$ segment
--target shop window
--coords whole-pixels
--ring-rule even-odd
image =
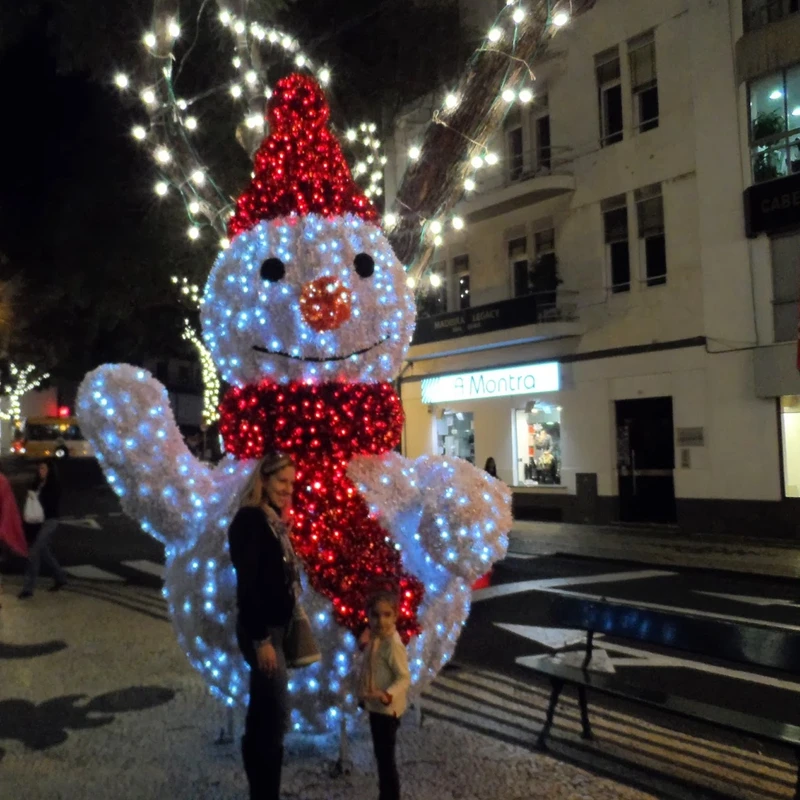
[[[447,294],[446,267],[444,262],[436,262],[428,269],[421,282],[417,294],[418,317],[428,317],[447,312]]]
[[[611,293],[621,293],[630,291],[630,283],[631,279],[630,266],[626,195],[619,195],[603,201],[602,206],[604,222],[604,232],[606,245],[610,284]]]
[[[663,202],[660,184],[654,184],[636,190],[635,197],[637,208],[638,235],[642,246],[642,253],[645,270],[645,282],[648,287],[666,284],[667,276],[666,249],[664,227]]]
[[[595,60],[595,68],[599,102],[600,122],[600,136],[601,146],[607,146],[623,140],[622,92],[620,67],[619,48],[615,47],[596,55]]]
[[[794,341],[798,335],[798,310],[799,292],[797,266],[800,249],[800,234],[791,234],[783,236],[771,238],[774,332],[775,342]]]
[[[785,396],[780,399],[781,409],[781,422],[785,497],[800,498],[800,396]]]
[[[523,236],[508,241],[508,258],[513,281],[514,297],[521,297],[530,294],[531,289],[530,280],[530,267],[527,252],[527,238]]]
[[[758,183],[800,172],[800,65],[757,79],[749,84],[751,159],[754,183]]]
[[[470,308],[470,288],[469,255],[462,255],[453,259],[454,310],[462,310]]]
[[[561,407],[541,401],[532,401],[523,409],[519,409],[514,412],[516,453],[515,486],[561,485]]]
[[[634,112],[634,124],[639,132],[645,132],[658,127],[659,121],[659,104],[657,80],[654,37],[652,31],[628,42],[628,48]]]
[[[439,455],[464,459],[473,464],[475,463],[474,428],[473,414],[469,412],[443,411],[436,420],[437,444],[437,451]]]

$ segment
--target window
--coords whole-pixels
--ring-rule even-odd
[[[610,286],[612,293],[630,292],[630,267],[627,212],[627,207],[625,195],[619,195],[603,201],[602,206],[604,221],[604,230],[610,276]]]
[[[749,88],[751,156],[754,183],[761,182],[800,172],[800,65],[751,82]]]
[[[537,150],[536,148],[537,169],[551,170],[551,152],[550,118],[548,114],[537,118],[535,127]]]
[[[509,168],[509,180],[514,181],[519,180],[523,173],[524,159],[523,131],[521,125],[518,127],[509,128],[506,133],[507,153],[507,161]]]
[[[601,146],[607,146],[623,140],[622,91],[621,87],[619,49],[615,47],[596,56],[595,61],[596,76],[599,100],[600,120],[600,134]]]
[[[643,260],[645,267],[645,281],[647,286],[665,285],[667,273],[666,253],[663,212],[663,202],[660,184],[654,184],[636,190],[635,197],[637,208],[638,236],[642,244]]]
[[[555,232],[553,228],[548,228],[534,233],[535,259],[532,281],[538,312],[554,310],[556,306],[556,292],[558,283],[557,266],[555,251]]]
[[[475,464],[474,425],[473,414],[469,412],[463,412],[443,411],[436,420],[437,444],[438,454],[442,456],[460,458]]]
[[[528,403],[525,409],[519,409],[514,411],[515,429],[515,451],[516,463],[514,473],[514,486],[557,485],[561,483],[561,407],[537,399]]]
[[[428,317],[447,312],[447,292],[446,271],[445,262],[437,262],[430,266],[423,279],[419,288],[417,302],[419,317]]]
[[[512,275],[514,295],[516,297],[526,296],[531,293],[530,272],[529,262],[527,252],[527,237],[519,237],[508,241],[508,258]]]
[[[794,234],[771,238],[774,333],[776,342],[794,341],[798,335],[798,294],[800,290],[797,271],[798,257],[800,250],[800,234]]]
[[[469,259],[469,255],[462,255],[454,258],[453,262],[454,310],[463,310],[470,307],[470,288]]]
[[[780,400],[780,411],[784,474],[784,489],[786,497],[800,498],[800,396],[782,396]]]
[[[631,87],[634,104],[634,123],[639,132],[644,132],[658,127],[659,109],[654,37],[652,31],[630,41],[628,45],[631,81]]]
[[[797,13],[800,9],[800,0],[744,0],[743,4],[744,18],[744,27],[746,31],[755,30],[769,23],[778,21],[793,13]]]

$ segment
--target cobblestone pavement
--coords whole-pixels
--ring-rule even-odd
[[[126,586],[107,587],[101,595],[77,585],[56,595],[40,591],[32,601],[17,601],[18,577],[8,578],[0,612],[0,800],[81,800],[100,797],[112,800],[147,800],[154,797],[175,800],[230,800],[247,796],[236,744],[214,744],[225,717],[178,649],[158,591]],[[542,797],[557,800],[643,800],[654,796],[553,758],[430,716],[421,729],[409,718],[404,722],[399,739],[399,758],[405,800],[519,800]],[[292,740],[288,746],[285,800],[334,800],[377,796],[375,772],[366,727],[350,742],[353,767],[350,775],[334,778],[328,774],[338,746],[334,740]]]
[[[604,559],[633,561],[653,565],[722,570],[758,575],[794,578],[800,577],[800,544],[754,537],[745,539],[736,537],[705,535],[687,536],[664,529],[583,525],[559,523],[516,521],[510,539],[510,551],[523,554],[563,553]]]

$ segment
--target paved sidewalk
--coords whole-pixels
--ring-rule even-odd
[[[800,542],[794,544],[786,541],[748,539],[707,535],[687,536],[664,529],[582,525],[558,523],[515,521],[511,536],[509,549],[511,553],[537,555],[560,553],[607,559],[640,562],[652,565],[726,570],[750,574],[789,578],[800,578]]]
[[[42,592],[26,603],[16,599],[19,578],[8,578],[0,612],[0,800],[79,800],[99,798],[114,800],[231,800],[247,796],[236,744],[218,745],[213,742],[225,718],[179,650],[158,591],[114,585],[98,589],[78,582],[59,594]],[[653,796],[546,756],[429,717],[420,730],[409,717],[400,730],[399,757],[405,800],[525,800],[538,797],[556,800],[645,800]],[[351,743],[354,768],[349,776],[334,779],[327,773],[336,756],[336,742],[293,739],[288,747],[285,800],[358,800],[377,796],[375,772],[365,725]]]

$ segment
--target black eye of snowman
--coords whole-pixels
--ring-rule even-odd
[[[280,259],[273,257],[267,259],[261,264],[260,274],[263,281],[276,282],[282,279],[285,275],[285,265]]]
[[[353,263],[356,271],[360,277],[365,278],[371,277],[374,273],[375,263],[373,258],[368,254],[362,252],[355,256]]]

